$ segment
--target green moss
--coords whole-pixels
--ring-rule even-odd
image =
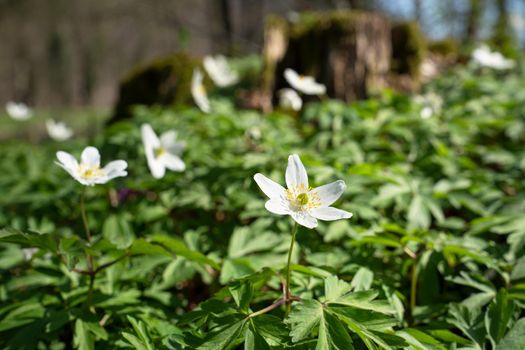
[[[405,22],[400,22],[393,25],[391,34],[392,38],[392,58],[391,67],[393,72],[400,74],[408,74],[414,78],[418,79],[420,72],[420,66],[424,58],[426,49],[426,41],[417,22],[413,21],[407,21]]]
[[[428,50],[433,53],[444,56],[457,56],[460,50],[460,46],[458,41],[452,38],[446,38],[444,39],[432,41],[428,43]]]
[[[182,53],[159,59],[147,64],[138,66],[131,70],[121,81],[119,89],[119,97],[112,117],[109,123],[119,120],[125,119],[131,117],[131,113],[130,108],[134,105],[151,105],[156,104],[165,105],[169,105],[177,103],[191,103],[191,80],[194,68],[200,67],[201,61]]]

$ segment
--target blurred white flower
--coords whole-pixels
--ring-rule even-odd
[[[322,95],[326,93],[326,87],[322,84],[316,82],[313,77],[300,75],[292,69],[288,68],[284,70],[284,76],[287,82],[295,89],[305,94],[310,95]]]
[[[8,114],[12,119],[20,121],[24,121],[30,119],[33,115],[31,108],[29,108],[26,104],[22,103],[18,103],[11,101],[7,102],[5,107]]]
[[[202,72],[198,69],[194,69],[193,73],[191,85],[191,92],[194,100],[197,105],[203,112],[208,113],[210,112],[210,106],[208,98],[207,93],[203,84],[203,77]]]
[[[433,60],[429,58],[425,58],[422,63],[420,67],[420,74],[421,74],[423,78],[428,79],[435,77],[439,72],[438,66],[437,65]]]
[[[215,84],[220,87],[225,87],[230,86],[234,84],[238,81],[238,76],[236,72],[232,71],[227,62],[226,58],[222,55],[216,55],[215,57],[211,56],[206,56],[203,61],[203,64],[206,71]]]
[[[34,254],[38,252],[39,249],[37,248],[24,248],[22,249],[22,253],[23,255],[25,260],[27,261],[31,260]]]
[[[438,95],[432,92],[430,92],[423,95],[418,95],[414,97],[414,101],[420,105],[421,105],[420,116],[423,119],[427,119],[431,118],[434,114],[438,114],[441,110],[443,102],[442,98]]]
[[[94,147],[89,146],[84,149],[81,155],[81,160],[80,165],[77,161],[71,154],[59,150],[56,155],[58,160],[57,164],[67,171],[71,176],[83,185],[92,186],[96,184],[102,184],[106,183],[112,179],[118,177],[122,177],[127,175],[126,169],[128,165],[126,161],[122,160],[117,160],[109,162],[104,168],[100,168],[100,152]]]
[[[289,155],[288,164],[285,174],[287,189],[258,172],[254,177],[254,179],[262,191],[270,198],[265,204],[266,209],[271,212],[280,215],[289,215],[299,224],[309,228],[315,228],[318,224],[318,219],[329,221],[352,218],[352,214],[348,212],[329,206],[339,198],[346,188],[345,183],[341,180],[315,188],[309,187],[307,173],[298,155]]]
[[[422,119],[428,119],[433,116],[433,111],[431,107],[427,106],[421,110],[420,115]]]
[[[280,106],[284,108],[291,109],[295,111],[299,111],[302,107],[302,100],[295,90],[289,88],[285,88],[283,89],[282,89],[278,92],[279,96]]]
[[[73,135],[73,130],[70,128],[66,126],[64,122],[56,122],[56,121],[52,119],[48,119],[47,121],[46,119],[46,128],[48,133],[51,138],[57,141],[64,141],[71,138]]]
[[[142,138],[148,165],[152,175],[156,178],[162,178],[165,174],[165,168],[175,171],[185,171],[185,164],[179,157],[185,146],[183,143],[176,141],[177,134],[174,130],[168,131],[162,134],[159,138],[155,133],[150,124],[143,124],[141,127]]]
[[[515,66],[515,62],[511,59],[507,59],[500,53],[495,51],[491,51],[487,45],[482,45],[473,51],[472,56],[473,60],[482,66],[495,69],[502,70],[513,68]]]

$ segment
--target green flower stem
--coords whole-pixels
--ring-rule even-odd
[[[291,309],[291,302],[290,298],[291,294],[290,287],[291,265],[291,258],[294,245],[296,237],[298,226],[297,222],[294,222],[294,225],[292,229],[292,237],[288,255],[286,273],[286,280],[284,300],[286,302],[287,306],[286,311],[286,315],[288,315]]]
[[[87,218],[85,208],[85,197],[86,187],[83,187],[80,198],[80,209],[82,217],[85,232],[87,240],[89,243],[91,240],[91,236],[90,232]]]
[[[411,284],[410,305],[410,310],[411,314],[410,314],[412,321],[414,320],[414,316],[416,304],[417,290],[417,277],[418,273],[417,268],[417,257],[415,257],[414,259],[413,257],[413,262],[411,274]]]
[[[86,251],[87,265],[87,270],[90,278],[87,301],[88,308],[91,307],[92,302],[94,279],[95,281],[95,272],[93,268],[93,257]],[[84,187],[81,193],[80,200],[80,209],[86,237],[88,244],[91,242],[91,234],[89,228],[85,207],[85,196],[86,188]]]

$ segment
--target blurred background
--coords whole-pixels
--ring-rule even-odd
[[[261,56],[265,42],[265,24],[269,15],[276,15],[293,22],[302,11],[363,10],[379,13],[391,22],[416,21],[425,37],[425,50],[454,50],[454,62],[461,61],[475,45],[482,41],[487,41],[511,58],[518,56],[525,43],[525,0],[157,0],[153,1],[133,0],[0,0],[0,41],[2,45],[0,53],[0,104],[5,105],[8,101],[23,102],[37,109],[46,117],[54,116],[59,119],[103,120],[112,114],[119,97],[119,84],[130,71],[157,58],[180,52],[199,58],[207,54],[223,54],[234,57],[247,57],[265,64]],[[3,113],[0,125],[0,138],[11,137],[24,127],[17,123],[11,123]],[[87,110],[90,117],[82,116]]]

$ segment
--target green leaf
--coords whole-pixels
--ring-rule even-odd
[[[497,294],[495,300],[490,305],[485,315],[485,324],[489,338],[495,348],[496,345],[504,335],[514,311],[514,305],[513,301],[508,299],[507,290],[501,289]]]
[[[238,307],[241,312],[248,313],[249,311],[249,306],[252,299],[253,293],[254,292],[253,288],[253,284],[249,281],[240,281],[233,284],[228,287],[229,291]]]
[[[0,242],[15,243],[30,247],[36,247],[49,252],[56,253],[57,249],[57,243],[53,236],[49,234],[41,233],[34,231],[23,232],[12,228],[7,228],[0,230]]]
[[[270,346],[269,345],[262,336],[248,328],[247,328],[245,333],[244,346],[244,350],[271,350]]]
[[[353,278],[351,282],[351,284],[352,288],[356,291],[366,290],[370,289],[370,288],[372,284],[374,275],[372,271],[369,269],[365,267],[360,267],[359,269]]]
[[[317,327],[318,331],[316,350],[334,350],[353,349],[351,338],[343,325],[336,317],[325,311],[322,304],[315,300],[304,300],[295,304],[288,318],[285,322],[291,325],[291,330],[290,335],[294,343],[308,338]]]
[[[223,350],[230,349],[234,346],[236,341],[241,333],[246,323],[244,319],[234,323],[225,328],[219,330],[209,334],[205,341],[196,350]]]
[[[335,301],[342,296],[348,293],[352,288],[352,286],[346,282],[337,278],[336,276],[331,276],[326,278],[324,282],[325,292],[325,297],[327,302]]]
[[[183,241],[163,235],[154,235],[151,240],[139,239],[135,240],[130,250],[133,253],[151,255],[162,255],[172,257],[176,255],[183,257],[191,261],[209,265],[215,269],[220,270],[220,265],[216,262],[199,252],[189,249]]]
[[[423,199],[420,195],[415,195],[411,201],[407,216],[408,223],[408,227],[412,229],[413,228],[417,228],[428,229],[430,225],[430,213],[428,209],[425,205]]]
[[[133,231],[130,224],[123,216],[119,215],[111,215],[105,220],[102,231],[104,237],[110,242],[118,249],[125,249],[129,247],[133,243],[134,235]]]
[[[497,345],[495,349],[498,350],[518,350],[523,349],[525,342],[525,318],[520,318],[514,325],[501,341]]]
[[[122,336],[137,350],[147,350],[149,349],[145,346],[144,345],[139,338],[132,334],[126,332],[122,332]]]
[[[322,319],[319,326],[319,332],[316,350],[353,350],[352,340],[344,326],[340,321],[329,312],[324,312],[322,315]]]
[[[292,325],[290,335],[294,343],[307,338],[319,324],[322,316],[323,310],[322,304],[315,300],[304,300],[293,305],[292,311],[285,323]]]
[[[94,350],[95,346],[95,339],[94,335],[90,332],[89,328],[83,320],[77,319],[75,323],[74,345],[76,349],[83,350]]]

